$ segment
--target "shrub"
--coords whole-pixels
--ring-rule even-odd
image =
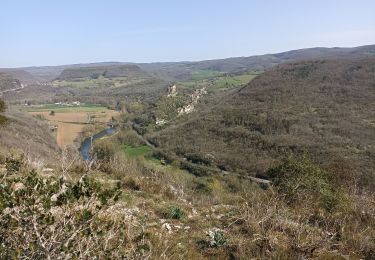
[[[13,155],[9,157],[6,157],[5,162],[5,167],[7,171],[8,174],[13,174],[21,170],[21,167],[25,164],[23,156],[18,156],[18,157],[15,155]]]
[[[5,112],[6,108],[7,108],[5,103],[4,101],[0,99],[0,113],[1,113]],[[6,117],[0,114],[0,125],[4,125],[8,120]]]
[[[42,178],[33,170],[23,171],[20,166],[24,162],[14,163],[17,159],[11,158],[12,164],[18,167],[13,167],[14,175],[10,178],[0,173],[1,182],[0,189],[0,259],[19,259],[23,258],[44,259],[54,258],[58,259],[67,257],[72,258],[122,258],[123,254],[118,251],[119,247],[125,248],[123,239],[113,239],[114,236],[121,237],[126,236],[126,229],[123,222],[110,217],[103,217],[102,213],[117,201],[120,193],[117,189],[102,189],[100,184],[85,177],[76,182],[70,183],[61,178]]]
[[[311,203],[317,202],[319,204],[329,212],[333,211],[336,207],[343,206],[348,206],[349,202],[349,198],[346,191],[331,181],[328,173],[313,163],[311,161],[307,156],[305,156],[301,159],[290,157],[280,165],[269,169],[267,173],[279,193],[285,195],[286,200],[291,204],[296,202]]]
[[[108,140],[101,140],[94,144],[93,152],[96,159],[106,162],[108,162],[113,158],[116,151],[117,150],[115,144]]]
[[[172,219],[177,219],[177,220],[181,219],[185,216],[185,212],[180,207],[176,205],[171,205],[173,206],[169,206],[163,213],[163,217],[165,218]]]
[[[124,180],[124,186],[128,188],[133,190],[138,191],[142,188],[141,187],[138,181],[136,181],[133,177],[129,177]]]
[[[120,131],[116,136],[117,139],[119,143],[123,145],[134,146],[139,146],[144,144],[142,140],[132,131]]]
[[[210,246],[213,247],[221,247],[225,245],[226,245],[227,241],[225,237],[223,232],[218,230],[213,230],[215,231],[209,231],[209,235],[211,239],[210,242]]]

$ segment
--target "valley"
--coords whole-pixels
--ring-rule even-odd
[[[196,259],[365,259],[373,256],[375,236],[375,173],[375,113],[375,58],[371,54],[375,49],[373,45],[350,48],[316,48],[256,56],[194,62],[133,63],[96,63],[0,70],[0,89],[4,103],[0,103],[0,162],[0,256],[28,256],[42,259],[51,256],[70,258]],[[19,87],[27,81],[27,87]]]

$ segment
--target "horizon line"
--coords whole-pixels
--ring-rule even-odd
[[[104,63],[139,64],[146,64],[169,63],[189,63],[209,61],[220,60],[230,59],[237,58],[243,58],[254,57],[258,56],[271,55],[285,53],[294,51],[314,49],[349,49],[354,48],[365,47],[375,45],[375,43],[370,44],[351,46],[337,46],[331,47],[319,46],[299,48],[281,51],[275,52],[269,52],[261,54],[257,54],[240,56],[223,57],[217,58],[213,58],[197,60],[187,60],[165,61],[149,61],[145,62],[123,61],[92,61],[76,63],[57,64],[51,65],[32,65],[28,66],[6,67],[1,67],[0,69],[22,69],[31,68],[52,67],[73,66],[86,65],[90,65]]]

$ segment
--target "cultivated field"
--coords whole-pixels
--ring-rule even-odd
[[[104,124],[110,121],[114,117],[118,116],[119,112],[107,108],[103,106],[87,105],[77,106],[55,105],[46,104],[48,105],[34,106],[27,108],[27,111],[31,114],[43,120],[47,120],[50,124],[51,128],[57,130],[56,138],[58,146],[62,148],[72,144],[82,131],[85,126],[91,124]]]

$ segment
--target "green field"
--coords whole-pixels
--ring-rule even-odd
[[[183,89],[190,90],[207,86],[212,90],[216,89],[218,90],[222,90],[234,88],[248,83],[261,73],[257,71],[251,71],[241,75],[230,75],[226,76],[221,74],[217,75],[212,74],[211,77],[208,78],[192,80],[181,82],[179,84]],[[207,73],[206,76],[210,74]]]
[[[211,78],[217,77],[223,74],[217,71],[209,70],[195,70],[197,71],[193,71],[192,74],[191,79],[194,80],[201,80]]]
[[[30,112],[35,112],[52,111],[52,110],[59,113],[80,112],[103,112],[109,109],[105,106],[93,104],[86,104],[78,106],[59,105],[57,104],[44,104],[46,105],[32,106],[25,108],[25,111]]]
[[[237,76],[232,76],[220,77],[216,79],[214,84],[216,88],[223,89],[235,87],[249,83],[252,80],[259,74],[256,73],[248,73],[250,74],[246,74]]]
[[[130,157],[135,157],[144,156],[149,153],[151,152],[151,148],[146,145],[141,145],[143,146],[133,147],[128,147],[128,146],[124,148],[125,153]]]
[[[53,86],[56,87],[62,87],[81,88],[97,88],[104,87],[109,88],[121,86],[127,86],[125,85],[140,83],[146,80],[146,78],[117,77],[113,78],[109,78],[99,77],[100,78],[94,79],[86,78],[70,80],[56,80],[53,82]]]
[[[86,78],[88,79],[70,80],[57,80],[53,82],[53,85],[56,87],[63,87],[82,88],[90,88],[104,86],[110,86],[114,84],[108,79],[105,78],[91,79]]]

